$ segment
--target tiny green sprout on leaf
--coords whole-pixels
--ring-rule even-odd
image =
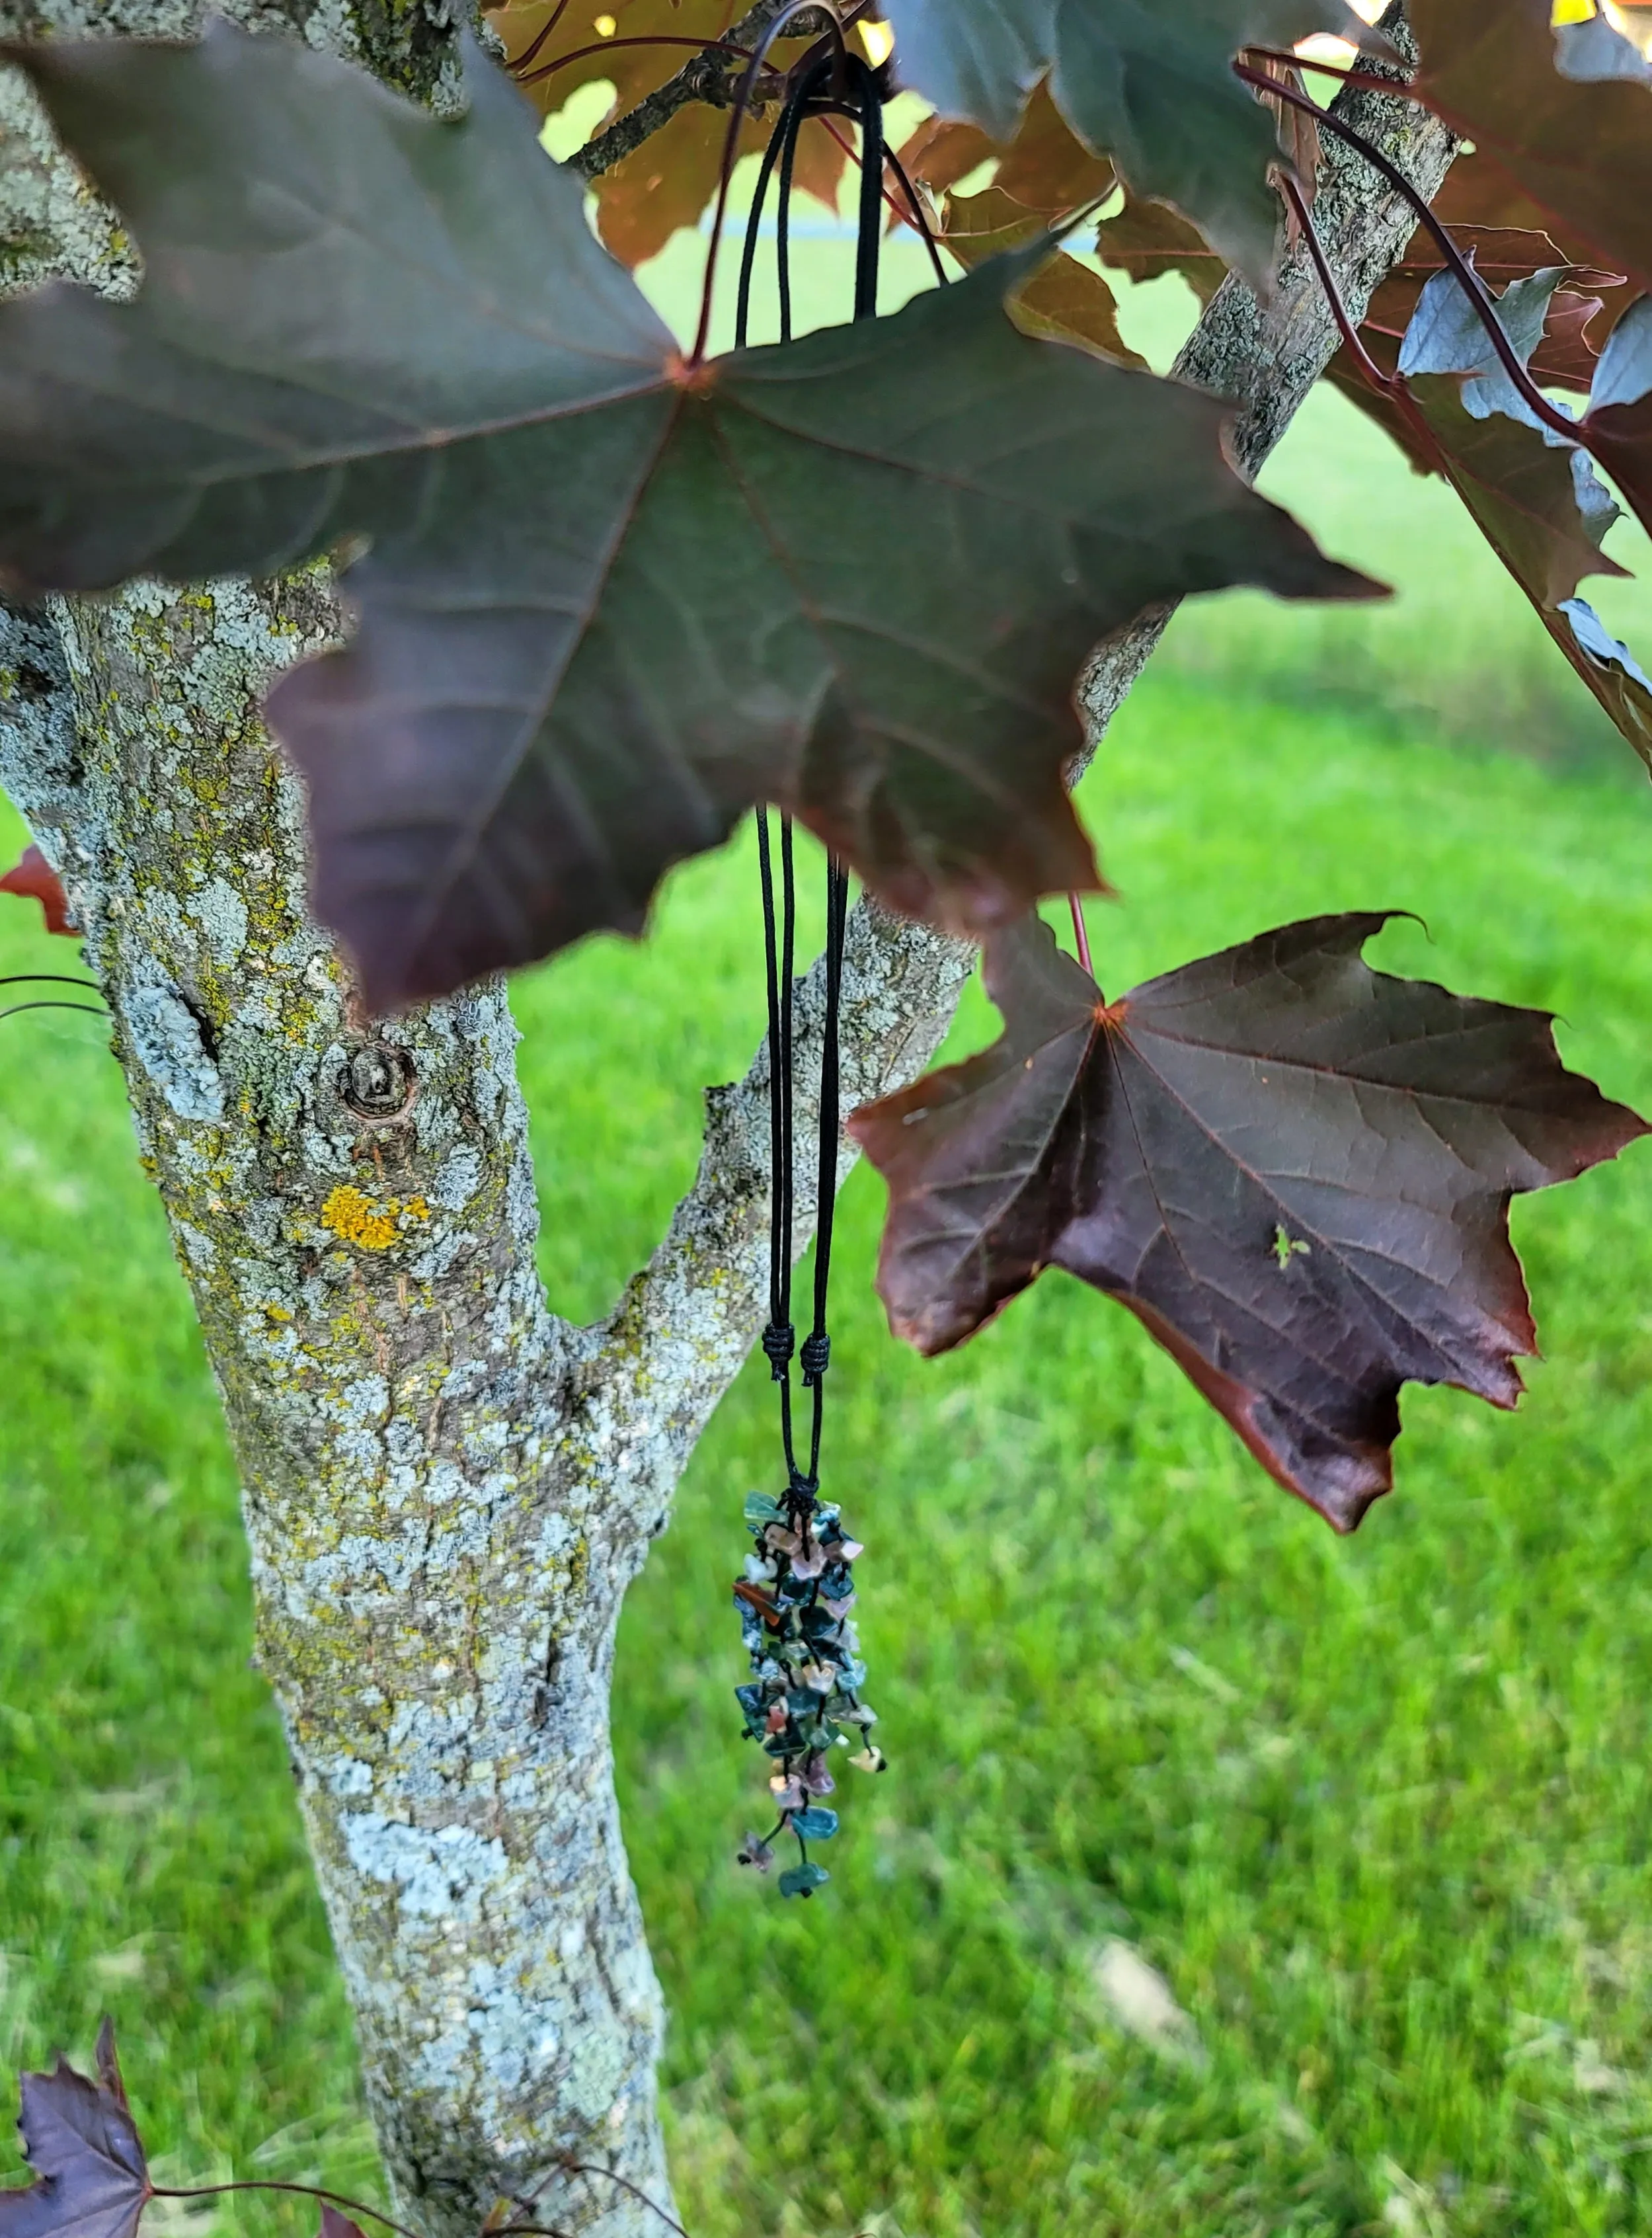
[[[1287,1268],[1293,1255],[1308,1256],[1312,1248],[1304,1239],[1292,1237],[1283,1223],[1275,1225],[1272,1248],[1276,1261],[1281,1270]]]

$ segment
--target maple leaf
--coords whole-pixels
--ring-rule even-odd
[[[1479,245],[1478,267],[1488,281],[1499,284],[1556,262],[1574,268],[1564,287],[1602,298],[1602,309],[1589,321],[1589,348],[1593,356],[1640,291],[1640,284],[1619,269],[1602,269],[1594,248],[1526,193],[1491,161],[1472,150],[1457,155],[1432,203],[1433,212],[1462,246]],[[1440,253],[1427,228],[1420,225],[1402,256],[1399,271],[1416,269],[1425,278],[1439,265]],[[1554,369],[1552,316],[1550,334],[1534,357],[1533,369],[1542,380],[1588,387],[1588,376],[1577,381]],[[1530,239],[1531,255],[1524,272],[1514,267],[1510,247],[1523,234]],[[1543,238],[1553,246],[1550,253],[1542,249]]]
[[[1228,266],[1193,224],[1169,207],[1130,195],[1114,215],[1104,220],[1097,229],[1096,249],[1102,262],[1125,271],[1134,281],[1142,282],[1174,272],[1185,278],[1203,304],[1207,304],[1226,275]]]
[[[469,116],[440,122],[332,57],[217,24],[198,46],[69,41],[4,50],[32,76],[63,138],[122,213],[145,259],[145,286],[125,305],[56,285],[0,306],[0,575],[26,591],[105,588],[132,574],[266,573],[366,538],[342,581],[360,619],[352,644],[285,672],[268,694],[270,723],[308,780],[317,909],[355,956],[367,1001],[381,1009],[544,954],[602,925],[635,931],[667,866],[720,841],[756,799],[793,811],[897,907],[966,928],[1003,921],[1038,891],[1094,883],[1094,865],[1061,781],[1080,735],[1071,686],[1094,640],[1152,601],[1243,580],[1291,597],[1379,595],[1237,478],[1220,451],[1225,408],[1200,393],[1017,334],[1001,309],[1035,259],[1011,255],[886,318],[688,367],[631,280],[590,237],[578,182],[544,158],[525,105],[479,57]]]
[[[1589,332],[1598,319],[1602,337],[1627,302],[1616,302],[1611,315],[1604,317],[1609,300],[1622,295],[1621,277],[1594,266],[1572,264],[1545,230],[1463,222],[1449,228],[1454,243],[1494,293],[1551,271],[1558,274],[1525,362],[1541,383],[1588,392],[1599,352]],[[1446,268],[1444,255],[1431,234],[1420,226],[1407,248],[1372,295],[1360,333],[1368,344],[1373,331],[1399,340],[1411,323],[1424,286]]]
[[[1116,179],[1110,160],[1094,154],[1075,137],[1041,82],[1034,90],[1008,142],[1001,148],[973,123],[934,115],[920,125],[897,152],[902,169],[914,185],[944,193],[990,158],[998,158],[992,185],[1025,211],[1052,221],[1107,195]],[[897,186],[895,189],[898,211],[914,223]]]
[[[658,255],[677,232],[697,224],[716,190],[726,141],[727,122],[718,111],[692,102],[677,112],[630,154],[607,168],[593,182],[598,235],[610,252],[630,268]],[[750,153],[756,136],[750,125],[742,125],[739,154]]]
[[[42,907],[46,933],[76,937],[80,929],[72,922],[66,895],[62,882],[36,844],[30,844],[15,867],[0,877],[0,892],[37,901]]]
[[[1602,352],[1595,333],[1606,331],[1602,315],[1608,310],[1607,294],[1590,291],[1591,273],[1572,271],[1553,297],[1543,335],[1528,364],[1534,377],[1542,386],[1588,393]]]
[[[1438,447],[1444,471],[1487,540],[1528,597],[1555,643],[1642,760],[1652,768],[1652,692],[1626,646],[1609,638],[1591,607],[1578,595],[1577,585],[1589,573],[1620,575],[1626,572],[1600,551],[1600,540],[1618,511],[1583,454],[1548,445],[1540,432],[1501,414],[1477,420],[1465,410],[1454,381],[1418,378],[1411,391]]]
[[[1557,69],[1563,76],[1578,82],[1623,80],[1652,85],[1652,65],[1635,43],[1620,30],[1598,6],[1591,6],[1590,13],[1580,20],[1566,20],[1571,11],[1550,9]]]
[[[1609,336],[1594,374],[1579,436],[1611,474],[1643,526],[1652,532],[1652,296],[1642,296],[1630,308]]]
[[[1545,385],[1588,390],[1598,354],[1590,330],[1606,309],[1603,289],[1613,284],[1613,275],[1558,263],[1559,253],[1550,236],[1539,232],[1480,226],[1452,227],[1453,240],[1489,284],[1525,281],[1558,268],[1540,333],[1526,361],[1532,376]],[[1420,228],[1407,256],[1377,288],[1359,331],[1365,354],[1391,379],[1398,368],[1402,343],[1427,283],[1446,269],[1437,243]],[[1431,473],[1439,470],[1434,448],[1419,441],[1414,426],[1392,395],[1373,387],[1352,350],[1344,343],[1328,364],[1325,375],[1360,411],[1384,428],[1419,473]]]
[[[1585,82],[1561,74],[1548,10],[1526,0],[1411,0],[1407,16],[1422,54],[1415,90],[1441,117],[1473,140],[1476,165],[1496,168],[1544,213],[1588,244],[1590,254],[1652,288],[1652,86],[1622,76],[1605,82]]]
[[[1012,137],[1003,150],[992,184],[1025,208],[1053,219],[1105,197],[1116,183],[1113,165],[1107,155],[1095,153],[1075,135],[1051,95],[1047,81],[1033,89]]]
[[[1508,1408],[1522,1389],[1514,1358],[1535,1348],[1535,1327],[1506,1225],[1510,1195],[1575,1176],[1649,1129],[1559,1063],[1548,1016],[1371,970],[1361,952],[1387,913],[1359,912],[1292,924],[1149,982],[1111,1005],[1035,918],[990,941],[984,970],[1006,1031],[995,1048],[857,1112],[849,1126],[890,1187],[878,1283],[895,1330],[928,1354],[957,1345],[1050,1265],[1064,1268],[1131,1308],[1276,1479],[1345,1531],[1389,1486],[1402,1382],[1451,1383]]]
[[[975,125],[933,115],[922,122],[895,152],[902,170],[915,189],[943,193],[1000,152],[995,144]],[[895,205],[888,220],[890,230],[903,220],[915,230],[922,230],[897,181],[889,182]]]
[[[532,4],[492,10],[491,22],[524,76],[523,90],[539,109],[554,115],[585,85],[607,82],[614,96],[603,126],[627,112],[673,76],[688,57],[689,49],[665,39],[721,39],[743,10],[737,0],[532,0]],[[726,132],[726,119],[702,104],[691,103],[629,156],[591,182],[600,236],[611,253],[631,266],[658,253],[677,230],[696,223],[717,187]],[[742,130],[742,154],[767,134],[750,121]]]
[[[1443,270],[1421,288],[1413,316],[1404,331],[1398,370],[1408,377],[1424,374],[1461,375],[1463,398],[1473,415],[1483,420],[1495,411],[1538,425],[1503,364],[1483,320],[1455,273]],[[1497,321],[1523,367],[1528,368],[1544,333],[1552,301],[1565,275],[1564,267],[1544,268],[1505,287],[1494,301]]]
[[[1602,553],[1602,541],[1619,511],[1584,453],[1537,421],[1512,385],[1453,276],[1444,271],[1426,283],[1397,360],[1431,439],[1421,461],[1444,474],[1534,607],[1554,642],[1642,758],[1652,767],[1652,687],[1626,647],[1612,638],[1576,591],[1591,573],[1621,576],[1626,572]],[[1497,301],[1499,318],[1523,362],[1528,361],[1542,334],[1556,275],[1549,271],[1511,284]],[[1629,443],[1630,463],[1642,450]]]
[[[677,232],[697,224],[717,193],[726,146],[727,119],[721,110],[691,102],[628,155],[593,180],[598,235],[610,252],[631,268],[658,255]],[[834,210],[848,154],[820,119],[805,119],[800,131],[794,171],[794,186]],[[744,118],[737,138],[737,156],[759,153],[767,144],[772,124],[761,116]]]
[[[1011,317],[1020,330],[1033,336],[1072,342],[1117,362],[1143,368],[1147,361],[1126,343],[1117,326],[1117,302],[1100,274],[1060,248],[1045,259],[1006,302]],[[970,196],[947,195],[938,238],[968,271],[992,256],[1037,240],[1045,229],[1042,217],[1024,208],[995,183]]]
[[[1261,284],[1272,268],[1280,209],[1266,174],[1282,156],[1276,122],[1232,76],[1231,62],[1246,47],[1288,47],[1312,32],[1335,32],[1357,43],[1372,37],[1365,23],[1338,0],[1183,0],[1169,10],[1152,0],[1087,0],[1081,6],[1056,0],[888,0],[902,78],[948,115],[973,120],[1001,144],[1010,138],[1021,103],[1047,72],[1053,100],[1079,139],[1096,156],[1107,155],[1133,193],[1175,204],[1221,253]]]
[[[126,2102],[110,2024],[105,2020],[97,2045],[100,2081],[95,2084],[59,2057],[54,2073],[25,2073],[21,2079],[20,2126],[28,2162],[36,2178],[28,2188],[0,2190],[0,2238],[134,2238],[142,2211],[152,2194],[143,2149]]]
[[[684,42],[707,43],[724,36],[744,11],[748,0],[524,0],[524,3],[488,9],[489,20],[503,43],[511,66],[525,77],[524,89],[541,109],[557,111],[584,85],[606,82],[615,89],[611,116],[625,113],[676,75],[691,51]]]

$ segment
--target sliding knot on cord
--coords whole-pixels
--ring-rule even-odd
[[[830,1337],[825,1331],[815,1331],[804,1338],[799,1351],[804,1387],[813,1387],[818,1384],[830,1363]]]
[[[790,1321],[777,1322],[771,1321],[764,1328],[761,1339],[762,1347],[770,1363],[772,1379],[776,1381],[783,1381],[796,1347],[795,1328]],[[808,1347],[807,1341],[804,1348],[806,1368]]]

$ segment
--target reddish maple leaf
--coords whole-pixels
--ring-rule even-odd
[[[59,878],[37,846],[30,844],[13,869],[0,878],[0,892],[38,901],[42,906],[47,933],[77,937],[78,929],[71,920],[66,893]]]
[[[1580,431],[1594,456],[1610,473],[1643,526],[1652,533],[1652,297],[1643,297],[1632,306],[1613,334],[1601,358],[1590,391],[1589,409]]]
[[[1560,71],[1549,10],[1525,0],[1413,0],[1409,18],[1423,54],[1416,91],[1441,117],[1472,139],[1477,165],[1493,167],[1553,222],[1588,244],[1594,255],[1652,287],[1652,88],[1627,80],[1582,82]]]
[[[1345,1531],[1389,1486],[1402,1382],[1452,1383],[1508,1408],[1522,1390],[1514,1357],[1535,1350],[1535,1327],[1506,1222],[1510,1195],[1575,1176],[1649,1130],[1639,1118],[1560,1065],[1548,1016],[1371,971],[1360,952],[1386,915],[1358,912],[1285,926],[1147,983],[1112,1005],[1035,917],[988,944],[986,983],[1007,1023],[997,1045],[856,1114],[849,1129],[888,1180],[891,1195],[878,1284],[895,1331],[928,1354],[960,1343],[1051,1264],[1071,1271],[1134,1311],[1275,1478]]]
[[[1583,577],[1625,572],[1602,548],[1619,510],[1581,451],[1555,440],[1509,382],[1453,281],[1437,274],[1424,289],[1416,319],[1392,361],[1406,372],[1411,407],[1425,424],[1425,434],[1407,425],[1405,439],[1424,464],[1445,473],[1491,546],[1533,605],[1550,637],[1635,751],[1652,767],[1652,686],[1626,646],[1612,638],[1578,593]],[[1644,520],[1652,517],[1652,419],[1644,404],[1613,402],[1652,381],[1652,328],[1644,299],[1622,318],[1600,361],[1589,413],[1577,431],[1609,467]],[[1546,328],[1543,292],[1548,275],[1510,284],[1500,299],[1505,328],[1518,355],[1536,365],[1531,351]],[[1385,404],[1404,424],[1398,399]]]

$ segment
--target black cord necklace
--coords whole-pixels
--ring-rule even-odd
[[[859,1692],[865,1676],[851,1611],[856,1599],[852,1565],[863,1549],[844,1532],[838,1506],[819,1497],[825,1376],[831,1359],[827,1316],[839,1140],[839,1011],[849,881],[841,864],[828,861],[818,1134],[818,1187],[812,1326],[798,1348],[791,1317],[794,1064],[792,1002],[796,942],[796,886],[791,822],[780,817],[778,903],[769,812],[760,809],[757,821],[765,944],[771,1143],[770,1314],[761,1341],[778,1389],[786,1489],[779,1498],[755,1492],[744,1502],[744,1517],[756,1546],[733,1590],[753,1677],[736,1690],[750,1736],[770,1758],[770,1790],[777,1820],[766,1835],[748,1834],[739,1861],[767,1873],[777,1839],[795,1839],[798,1861],[779,1875],[782,1895],[807,1897],[830,1877],[808,1848],[836,1834],[838,1817],[823,1800],[836,1789],[828,1756],[835,1746],[861,1744],[850,1763],[881,1771],[886,1760],[867,1735],[876,1718]],[[778,165],[776,251],[781,340],[791,339],[790,209],[798,136],[811,103],[823,98],[836,64],[824,59],[796,88],[782,112],[760,168],[744,243],[737,310],[737,347],[746,346],[753,268],[767,191]],[[882,224],[882,109],[875,73],[857,56],[845,65],[862,136],[854,317],[876,315]],[[795,1439],[791,1366],[795,1351],[812,1400],[807,1468],[799,1465]]]

